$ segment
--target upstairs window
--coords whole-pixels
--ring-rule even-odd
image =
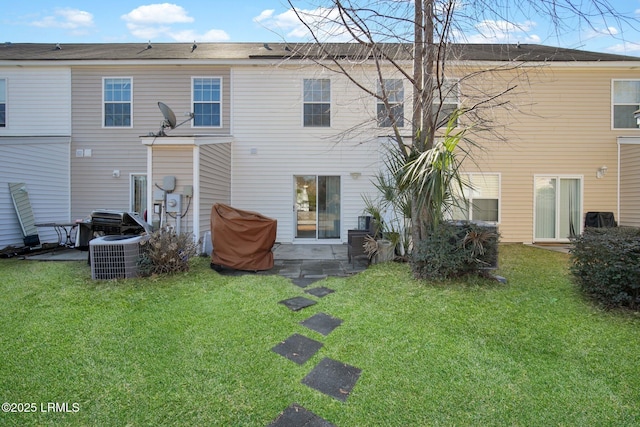
[[[614,129],[637,129],[640,127],[634,117],[633,113],[640,108],[640,80],[613,80],[613,90],[612,88],[613,126]]]
[[[451,115],[459,106],[459,83],[458,79],[445,79],[441,87],[435,89],[434,93],[433,110],[434,115],[440,109],[438,113],[437,122],[442,127],[446,127],[448,120]]]
[[[463,184],[464,200],[457,187],[454,192],[459,193],[455,196],[458,206],[454,207],[453,220],[464,220],[494,222],[499,222],[500,178],[499,174],[463,173],[461,177]]]
[[[222,79],[218,77],[198,77],[192,79],[193,95],[193,110],[194,114],[193,127],[221,127],[221,101]]]
[[[6,127],[6,79],[0,79],[0,127]]]
[[[132,78],[104,78],[103,83],[104,117],[103,127],[132,127]]]
[[[386,97],[389,107],[388,111],[383,101],[378,98],[377,107],[378,127],[391,127],[395,124],[399,127],[404,127],[404,91],[402,79],[385,79],[381,85],[378,81],[377,95],[381,97]]]
[[[330,127],[330,79],[304,79],[303,84],[303,125],[306,127]]]

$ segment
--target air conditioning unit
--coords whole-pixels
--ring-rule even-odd
[[[138,273],[138,262],[143,252],[143,247],[140,242],[148,240],[149,236],[108,235],[93,239],[89,243],[92,279],[102,280],[137,277]]]

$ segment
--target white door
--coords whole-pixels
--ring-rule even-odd
[[[578,177],[543,176],[535,176],[534,222],[534,240],[539,242],[544,241],[556,241],[567,242],[569,238],[580,234],[582,226],[582,178]]]
[[[341,208],[340,197],[340,176],[298,175],[294,177],[295,235],[296,239],[340,239]]]

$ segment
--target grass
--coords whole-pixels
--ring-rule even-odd
[[[567,255],[518,245],[501,246],[499,273],[510,281],[505,285],[478,279],[434,285],[413,281],[406,265],[377,265],[352,278],[329,278],[319,284],[337,290],[312,307],[295,313],[276,302],[306,293],[283,277],[247,275],[240,277],[221,276],[209,269],[207,259],[197,259],[190,272],[169,277],[120,281],[92,281],[87,263],[45,263],[12,259],[0,261],[0,394],[3,402],[37,403],[36,413],[0,413],[1,425],[200,425],[265,426],[294,401],[338,426],[411,426],[486,425],[531,426],[568,425],[631,426],[640,424],[640,378],[638,374],[640,317],[627,312],[604,312],[581,298],[568,278]],[[345,404],[302,385],[300,380],[325,356],[362,368],[362,375]],[[302,367],[272,352],[271,348],[295,332],[325,343],[323,348]],[[325,337],[298,324],[319,311],[342,319],[344,324]],[[41,405],[50,402],[78,403],[78,412],[41,412]]]

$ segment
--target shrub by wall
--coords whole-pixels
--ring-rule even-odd
[[[167,274],[185,271],[189,271],[189,259],[197,255],[198,244],[191,233],[184,233],[178,234],[172,229],[166,229],[162,228],[152,233],[149,240],[144,243],[144,252],[139,263],[139,271],[141,275],[162,274]]]
[[[636,310],[640,309],[640,229],[628,227],[613,227],[611,228],[586,228],[582,235],[574,239],[571,251],[571,264],[570,269],[576,283],[584,294],[606,307],[626,307]]]
[[[454,223],[447,222],[439,224],[423,241],[418,243],[418,249],[412,260],[413,269],[416,276],[423,279],[432,280],[441,280],[458,277],[470,274],[487,275],[489,270],[497,267],[499,235],[494,227],[489,227],[469,222]]]

